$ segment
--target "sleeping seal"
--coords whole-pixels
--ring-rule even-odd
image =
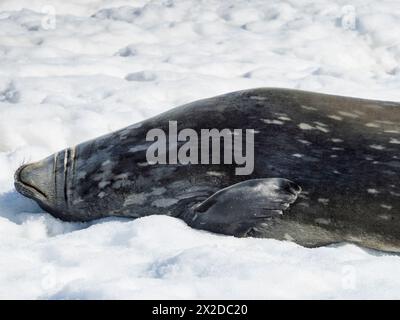
[[[107,216],[138,217],[154,214],[162,214],[180,218],[194,228],[240,237],[261,237],[293,241],[303,246],[312,247],[345,241],[376,249],[400,252],[400,103],[366,100],[285,89],[255,89],[236,92],[187,104],[115,132],[61,151],[39,162],[22,166],[15,174],[15,187],[20,193],[37,201],[41,207],[62,220],[86,221]],[[232,162],[215,163],[206,161],[200,163],[182,162],[160,163],[147,161],[148,150],[153,143],[147,140],[148,131],[157,128],[167,133],[171,123],[175,123],[178,129],[188,128],[199,135],[203,129],[230,129],[234,136],[235,129],[252,130],[254,137],[251,146],[254,150],[253,169],[246,174],[237,174],[237,164]],[[169,152],[183,146],[181,142],[169,144]]]

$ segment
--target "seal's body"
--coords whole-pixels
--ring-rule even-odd
[[[291,240],[305,246],[317,246],[344,241],[357,243],[367,247],[391,251],[400,251],[400,103],[367,100],[282,89],[255,89],[232,93],[184,105],[132,126],[57,153],[40,162],[21,167],[16,173],[15,184],[18,191],[35,200],[46,210],[63,220],[85,221],[108,216],[140,217],[152,214],[165,214],[181,218],[195,228],[238,236],[251,236]],[[146,140],[146,133],[155,127],[168,132],[169,121],[177,121],[179,129],[190,128],[200,133],[201,129],[254,129],[254,171],[249,175],[235,175],[235,164],[151,164],[146,161],[146,151],[151,143]]]

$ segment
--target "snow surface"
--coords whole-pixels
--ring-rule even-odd
[[[108,219],[85,224],[61,222],[44,212],[31,201],[16,193],[13,187],[13,172],[21,163],[38,160],[63,148],[131,124],[183,103],[231,91],[262,86],[287,87],[369,98],[400,100],[400,6],[398,1],[368,0],[284,0],[280,1],[252,0],[198,0],[194,1],[172,0],[161,1],[139,0],[1,0],[0,9],[0,298],[56,299],[77,298],[400,298],[400,256],[366,250],[349,244],[307,250],[290,242],[258,239],[238,239],[190,229],[182,221],[168,217],[154,216],[136,220]]]

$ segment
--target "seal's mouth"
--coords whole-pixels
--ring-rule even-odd
[[[30,198],[34,199],[38,199],[43,201],[47,199],[47,195],[41,190],[27,179],[23,178],[26,177],[26,172],[28,168],[32,164],[27,164],[20,167],[19,167],[15,173],[14,178],[14,184],[17,191],[23,195]]]

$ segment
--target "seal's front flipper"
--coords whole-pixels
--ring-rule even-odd
[[[189,210],[182,218],[193,228],[207,230],[213,232],[242,237],[247,236],[252,229],[257,227],[259,224],[275,218],[280,218],[284,211],[297,199],[297,195],[301,192],[301,188],[296,184],[290,180],[278,178],[271,178],[267,179],[256,179],[244,181],[220,190],[198,205]]]

